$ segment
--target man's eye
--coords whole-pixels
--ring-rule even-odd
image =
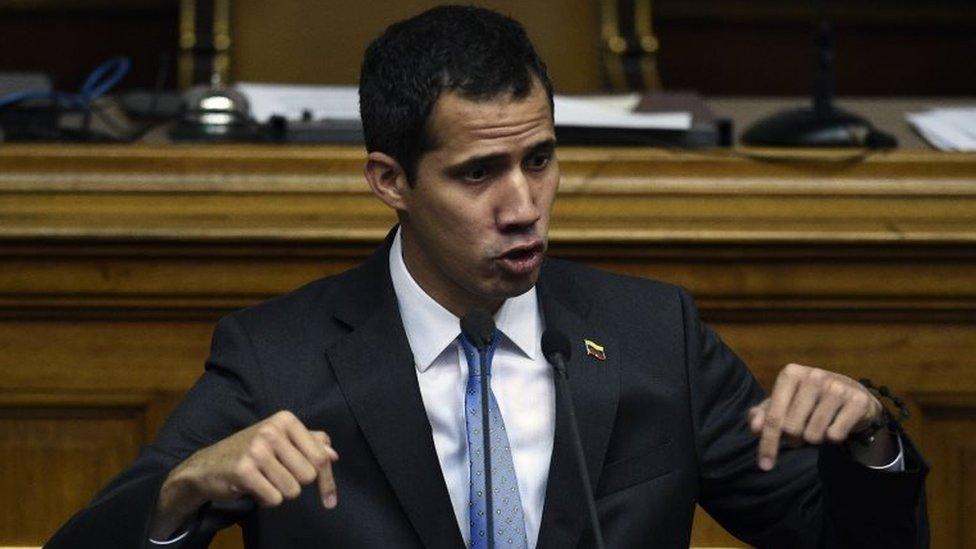
[[[465,179],[472,181],[481,181],[487,178],[489,174],[488,170],[484,167],[479,166],[469,169],[465,174]]]
[[[529,162],[529,167],[536,170],[540,170],[544,168],[549,164],[550,158],[550,154],[537,154],[530,157]]]

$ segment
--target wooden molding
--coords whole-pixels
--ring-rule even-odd
[[[550,236],[557,243],[672,244],[676,243],[809,244],[875,243],[964,244],[976,241],[976,154],[895,151],[854,158],[847,152],[792,152],[790,159],[770,150],[687,152],[624,148],[561,148],[562,184]],[[8,146],[0,149],[0,240],[149,240],[208,241],[377,242],[393,222],[393,215],[371,196],[362,178],[363,151],[357,147],[193,146]]]

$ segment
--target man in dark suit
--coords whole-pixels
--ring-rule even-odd
[[[688,294],[667,284],[619,276],[544,257],[549,217],[559,180],[552,110],[552,89],[544,67],[518,23],[485,9],[441,7],[390,27],[366,52],[359,89],[367,149],[366,178],[377,197],[396,210],[400,223],[373,257],[359,267],[220,320],[206,370],[147,451],[51,539],[49,547],[203,547],[224,519],[240,521],[248,547],[484,547],[483,482],[473,396],[485,377],[458,328],[457,319],[475,308],[493,312],[498,329],[492,340],[491,384],[492,465],[498,546],[556,548],[593,545],[564,405],[552,388],[552,373],[537,343],[543,329],[560,331],[573,343],[568,376],[597,507],[608,547],[687,547],[696,501],[742,540],[763,547],[910,547],[926,543],[924,507],[920,502],[926,467],[908,439],[874,427],[882,406],[864,387],[843,375],[798,365],[784,367],[768,399],[740,360],[700,320]],[[797,443],[780,450],[782,437]]]

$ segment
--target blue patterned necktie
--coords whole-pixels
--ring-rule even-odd
[[[492,493],[494,513],[495,547],[525,549],[527,545],[522,507],[508,438],[497,402],[490,388],[491,361],[501,334],[496,329],[487,351],[485,369],[481,367],[479,353],[473,344],[463,335],[459,337],[469,368],[465,397],[465,415],[467,432],[470,479],[469,498],[470,547],[480,549],[495,549],[488,547],[485,489],[481,403],[481,382],[487,382],[489,389],[489,429],[491,444]],[[483,369],[487,376],[481,376]]]

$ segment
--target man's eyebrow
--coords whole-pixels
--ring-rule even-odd
[[[465,168],[477,165],[492,164],[502,163],[509,155],[502,153],[496,153],[494,154],[490,154],[478,156],[473,156],[459,162],[448,167],[449,170],[462,170]]]
[[[534,152],[547,151],[551,151],[555,149],[556,145],[556,138],[549,138],[535,145],[529,149]]]
[[[460,170],[475,165],[493,164],[503,162],[509,155],[502,153],[496,153],[478,156],[473,156],[450,166],[447,170]],[[546,152],[554,150],[556,145],[556,140],[552,137],[530,146],[529,150],[531,153]]]

